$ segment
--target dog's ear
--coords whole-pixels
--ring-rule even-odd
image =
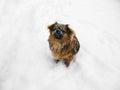
[[[68,35],[69,35],[72,40],[75,35],[74,31],[70,28],[68,24],[66,26]]]
[[[59,24],[56,22],[53,24],[48,26],[48,29],[51,30],[53,29],[54,25]]]
[[[54,26],[54,24],[50,25],[48,27],[49,31],[50,29],[51,31]]]
[[[67,32],[69,34],[75,33],[73,31],[69,26],[69,24],[66,24]]]
[[[57,22],[57,20],[54,24],[54,25],[59,23]]]

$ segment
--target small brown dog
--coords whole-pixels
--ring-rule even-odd
[[[70,63],[73,59],[76,54],[79,50],[80,46],[80,44],[78,40],[75,35],[74,31],[70,28],[69,28],[68,24],[66,25],[55,22],[54,24],[48,26],[49,32],[50,30],[50,35],[48,41],[49,41],[49,45],[50,49],[51,50],[53,55],[56,60],[56,62],[60,62],[58,61],[63,60],[65,61],[65,65],[68,67]]]

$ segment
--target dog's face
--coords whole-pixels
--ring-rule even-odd
[[[48,26],[49,31],[50,29],[50,34],[56,39],[60,39],[64,38],[64,37],[69,35],[70,34],[70,30],[68,26],[69,25],[60,24],[56,22],[57,23],[51,24],[53,25]]]

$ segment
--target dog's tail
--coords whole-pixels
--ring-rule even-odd
[[[80,44],[77,38],[76,37],[75,35],[73,40],[74,48],[73,55],[74,53],[74,55],[78,53],[76,52],[78,52],[80,48]]]

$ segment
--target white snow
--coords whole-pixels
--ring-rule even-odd
[[[0,0],[0,90],[120,90],[120,0]],[[81,44],[80,52],[77,54],[76,61],[71,63],[70,67],[66,68],[64,64],[61,62],[57,64],[54,61],[53,57],[50,52],[47,39],[48,39],[49,33],[47,29],[48,25],[53,23],[56,21],[63,23],[71,24],[70,25],[75,31],[78,38]]]

